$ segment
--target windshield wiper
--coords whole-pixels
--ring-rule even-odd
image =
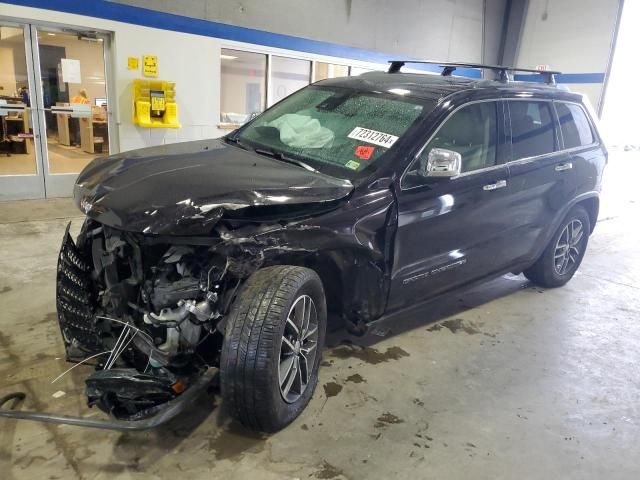
[[[253,152],[263,155],[269,156],[277,159],[281,161],[299,166],[308,170],[315,173],[320,173],[319,171],[308,164],[300,160],[287,156],[281,152],[276,151],[268,149],[256,148]]]
[[[236,145],[245,150],[252,151],[253,149],[239,140],[238,138],[234,136],[235,137],[225,137],[226,142]]]

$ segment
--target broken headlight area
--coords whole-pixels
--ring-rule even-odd
[[[165,403],[178,396],[210,366],[217,366],[222,337],[217,328],[241,280],[233,271],[233,266],[210,245],[171,244],[158,239],[114,229],[87,219],[75,244],[67,229],[59,255],[57,281],[57,307],[60,326],[69,362],[92,362],[97,371],[86,380],[86,393],[91,406],[95,405],[119,419],[135,420],[151,415]]]
[[[86,393],[89,406],[96,406],[120,420],[140,420],[152,416],[166,403],[173,399],[183,391],[185,385],[167,371],[143,373],[131,368],[113,368],[113,369],[97,371],[86,380]]]

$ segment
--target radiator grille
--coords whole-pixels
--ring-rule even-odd
[[[75,244],[69,233],[69,224],[63,240],[58,259],[56,294],[56,300],[59,323],[67,351],[69,357],[75,357],[84,353],[98,353],[102,346],[101,338],[96,328],[96,321],[94,315],[95,307],[91,290],[91,280],[90,276],[91,264]]]

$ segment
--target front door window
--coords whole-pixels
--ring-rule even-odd
[[[496,102],[482,102],[466,106],[456,112],[447,120],[421,154],[427,155],[432,148],[441,148],[455,151],[461,154],[462,160],[462,172],[468,172],[494,166],[496,162],[497,130]]]

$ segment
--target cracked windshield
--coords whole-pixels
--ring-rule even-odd
[[[396,94],[381,94],[341,88],[309,87],[293,95],[269,110],[241,131],[237,139],[241,145],[277,156],[284,156],[303,161],[313,168],[332,175],[355,178],[370,167],[386,153],[423,113],[427,113],[433,108],[433,101],[417,99]]]

